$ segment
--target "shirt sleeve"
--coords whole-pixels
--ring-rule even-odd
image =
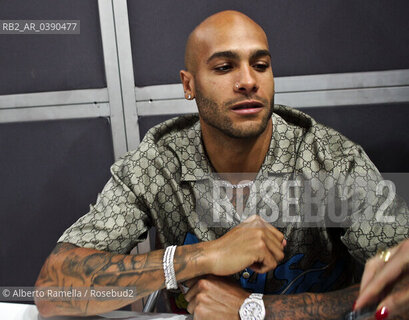
[[[354,160],[348,169],[343,184],[343,194],[344,198],[350,198],[350,209],[352,213],[350,223],[341,239],[348,249],[351,255],[363,264],[369,258],[375,255],[378,251],[393,246],[409,237],[409,211],[405,201],[398,196],[392,181],[383,180],[382,176],[359,145],[355,150]]]
[[[138,168],[129,168],[135,163],[131,161],[127,163],[126,160],[121,160],[111,167],[111,177],[99,195],[95,204],[90,206],[90,211],[79,219],[63,233],[57,242],[67,242],[82,247],[118,253],[128,253],[140,242],[146,238],[146,234],[150,227],[149,211],[143,197],[143,191],[139,189],[138,184],[131,184],[129,179],[123,175],[130,170],[138,170]]]

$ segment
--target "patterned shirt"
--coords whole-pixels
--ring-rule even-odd
[[[259,172],[243,210],[239,213],[229,200],[227,187],[221,187],[203,146],[198,115],[189,115],[171,119],[150,129],[137,150],[127,154],[111,167],[112,176],[88,213],[67,229],[58,241],[71,243],[78,246],[119,253],[129,253],[134,246],[145,239],[148,230],[154,226],[162,246],[184,244],[217,239],[239,223],[244,214],[264,214],[284,234],[287,241],[284,260],[275,270],[263,275],[258,275],[249,270],[245,278],[240,274],[236,276],[247,289],[269,293],[294,293],[308,291],[322,292],[350,285],[354,261],[363,262],[382,248],[389,247],[408,237],[408,210],[404,202],[385,189],[378,190],[381,176],[361,147],[334,130],[318,123],[306,114],[282,105],[275,105],[272,117],[273,133],[269,149]],[[282,188],[286,181],[294,181],[301,177],[310,181],[308,189],[311,197],[301,196],[305,201],[294,204],[288,194],[295,193]],[[319,194],[329,199],[332,191],[333,201],[324,201],[323,211],[316,209],[314,214],[307,210],[312,201],[306,201]],[[322,220],[318,225],[311,224],[304,216],[314,216],[320,212]],[[343,208],[347,208],[348,216],[340,222],[334,223]],[[274,188],[265,189],[265,181],[274,182]],[[379,216],[394,220],[387,223],[378,220]]]

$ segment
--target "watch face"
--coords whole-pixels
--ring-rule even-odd
[[[243,307],[243,308],[240,313],[241,317],[247,320],[247,319],[262,320],[264,319],[264,310],[262,306],[258,303],[254,301],[248,301]]]

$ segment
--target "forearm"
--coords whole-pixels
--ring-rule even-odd
[[[90,249],[81,248],[65,243],[58,245],[48,258],[41,271],[36,284],[39,289],[52,287],[65,288],[103,287],[107,286],[131,287],[135,289],[134,300],[138,300],[156,290],[164,288],[163,257],[163,249],[140,255],[122,255]],[[119,299],[100,301],[93,299],[80,299],[68,301],[37,300],[36,303],[40,312],[43,316],[62,315],[90,315],[102,313],[117,309],[132,302],[128,299],[124,300]],[[206,267],[204,256],[203,244],[178,247],[175,253],[174,265],[177,281],[183,281],[204,274]]]
[[[300,319],[318,319],[322,320],[327,319],[343,319],[342,316],[352,309],[353,303],[357,298],[359,290],[359,285],[340,290],[326,293],[305,293],[293,295],[265,295],[264,299],[266,311],[266,319],[272,320],[273,319],[289,319],[293,320]]]

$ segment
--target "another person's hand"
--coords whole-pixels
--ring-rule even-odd
[[[207,276],[196,281],[195,279],[188,281],[187,286],[191,288],[185,296],[188,306],[187,310],[194,315],[194,320],[207,319],[222,320],[239,319],[239,310],[244,301],[251,294],[244,290],[238,285],[228,280],[221,277],[211,276]]]
[[[211,259],[210,274],[221,276],[231,275],[249,267],[256,272],[260,273],[264,273],[275,268],[284,257],[284,249],[286,242],[282,233],[258,216],[254,215],[249,218],[239,225],[234,228],[218,239],[213,241],[208,242],[208,253]]]
[[[404,316],[405,319],[409,318],[409,286],[408,282],[409,278],[409,239],[402,242],[398,245],[385,252],[382,256],[377,255],[369,260],[366,264],[361,283],[359,296],[355,304],[355,309],[359,309],[366,306],[377,303],[377,319],[384,319],[395,316]]]

